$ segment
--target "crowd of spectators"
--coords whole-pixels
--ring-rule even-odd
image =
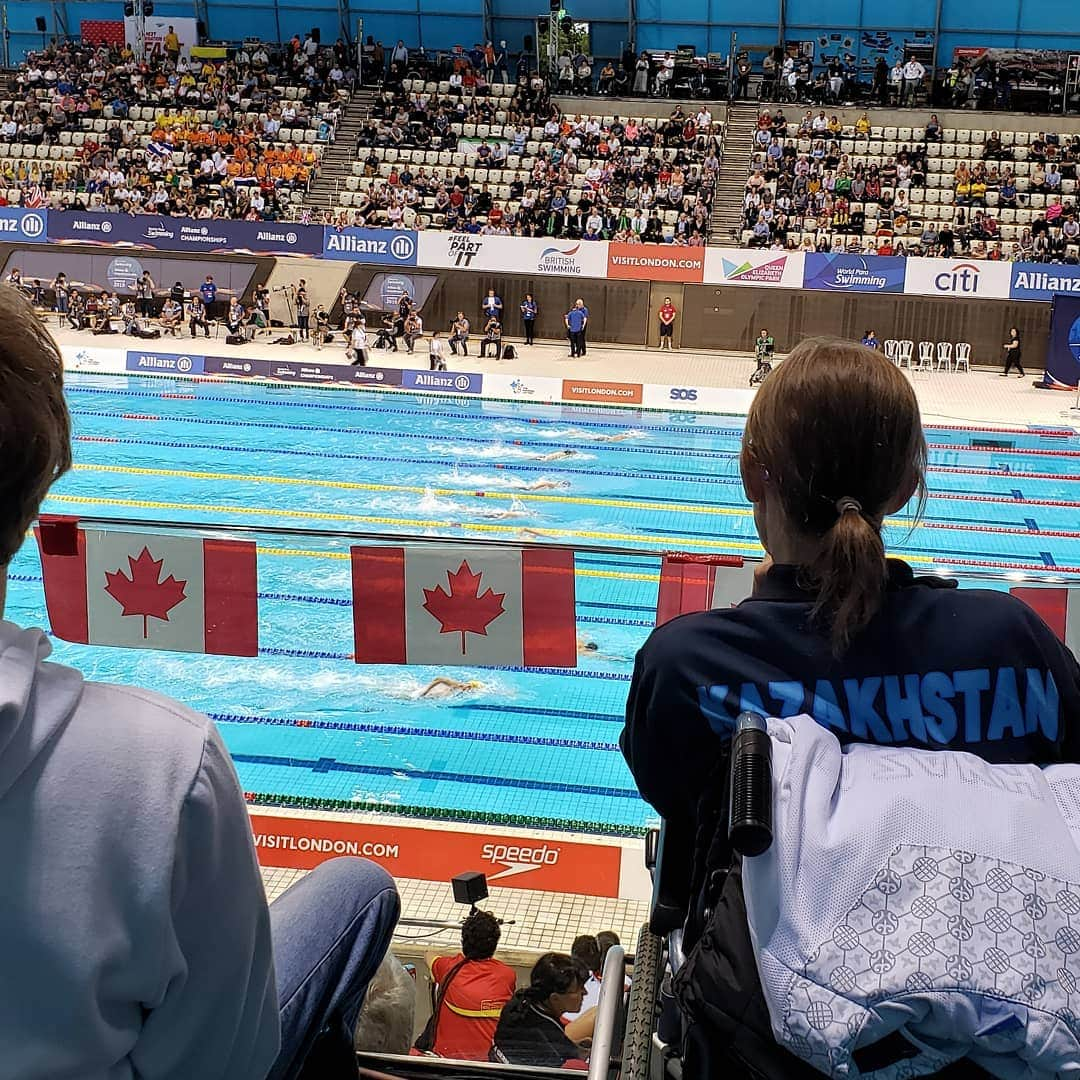
[[[279,49],[260,45],[242,47],[225,60],[197,60],[162,52],[139,60],[130,49],[65,42],[28,56],[13,77],[14,100],[3,102],[0,136],[2,203],[26,206],[260,220],[279,219],[288,203],[301,199],[317,168],[322,144],[331,141],[342,110],[356,78],[344,41],[328,47],[297,36]]]
[[[383,224],[400,227],[432,227],[483,234],[665,242],[695,246],[705,244],[720,161],[719,132],[708,106],[677,106],[666,119],[566,114],[549,97],[541,79],[523,77],[514,88],[491,96],[482,88],[430,92],[419,81],[386,88],[359,136],[356,195],[352,210],[332,212],[328,222],[338,226]]]
[[[743,239],[752,246],[792,250],[843,251],[890,255],[962,256],[994,260],[1080,262],[1080,224],[1075,198],[1080,135],[978,132],[979,141],[957,142],[934,115],[906,141],[885,140],[864,111],[852,126],[823,111],[807,110],[800,122],[789,121],[782,110],[760,112],[744,198]]]

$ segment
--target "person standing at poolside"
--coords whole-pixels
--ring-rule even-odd
[[[582,357],[586,355],[586,331],[589,315],[589,310],[584,304],[583,299],[579,297],[575,301],[574,305],[567,313],[564,319],[569,335],[571,357]]]
[[[670,351],[673,347],[673,332],[677,311],[670,297],[665,297],[663,303],[660,307],[658,313],[660,338],[659,345],[660,350],[666,349]]]
[[[531,293],[526,293],[524,298],[520,305],[525,337],[525,345],[534,345],[534,330],[538,312],[538,306]]]

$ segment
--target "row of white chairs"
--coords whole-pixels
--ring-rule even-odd
[[[883,343],[884,354],[898,367],[918,371],[964,371],[970,373],[971,344],[966,342],[953,343],[945,341],[941,342],[922,341],[918,342],[918,360],[915,359],[915,343],[910,340],[887,339]]]

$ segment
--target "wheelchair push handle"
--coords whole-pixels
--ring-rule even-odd
[[[768,850],[772,842],[772,799],[771,744],[764,718],[754,712],[743,712],[737,718],[731,751],[728,838],[733,850],[746,857],[758,856]]]

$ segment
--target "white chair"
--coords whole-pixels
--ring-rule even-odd
[[[961,368],[970,374],[970,359],[971,347],[970,343],[962,342],[958,342],[955,348],[955,362],[953,370],[959,372]]]
[[[885,357],[895,364],[898,364],[899,342],[894,339],[886,339],[883,343],[883,349]]]
[[[934,343],[927,341],[920,341],[919,346],[919,357],[918,370],[922,371],[931,369],[934,357]]]
[[[935,370],[940,371],[944,368],[947,372],[952,370],[952,360],[953,346],[951,342],[939,342],[937,345],[937,360]]]
[[[898,366],[902,367],[906,366],[910,370],[912,366],[912,361],[914,353],[914,342],[910,340],[902,340],[898,342]]]

